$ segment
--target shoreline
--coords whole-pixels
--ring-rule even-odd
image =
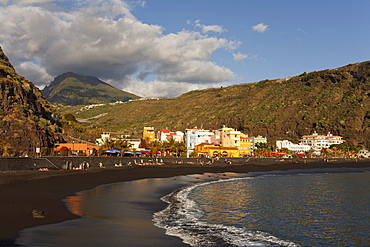
[[[237,173],[260,172],[279,170],[326,168],[341,168],[345,167],[352,168],[370,167],[370,161],[366,160],[354,161],[327,162],[319,161],[306,163],[284,162],[274,161],[266,162],[255,160],[249,164],[235,165],[214,164],[209,166],[164,164],[163,166],[138,166],[117,168],[95,169],[84,171],[52,170],[48,172],[30,171],[8,171],[0,173],[0,206],[2,210],[0,212],[0,246],[18,246],[13,242],[17,236],[19,231],[23,229],[36,226],[62,222],[67,220],[79,218],[68,210],[63,200],[69,196],[73,195],[77,192],[95,188],[100,185],[149,178],[161,178],[193,174],[233,172]],[[45,218],[38,219],[32,217],[32,209],[42,210],[45,214]]]

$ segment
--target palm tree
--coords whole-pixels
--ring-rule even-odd
[[[305,156],[308,158],[312,158],[312,154],[315,152],[311,147],[311,149],[305,152]]]
[[[111,146],[115,149],[117,149],[121,150],[121,156],[123,156],[125,151],[129,150],[132,146],[133,145],[127,142],[129,141],[125,140],[117,140],[113,142],[113,146]]]
[[[10,156],[11,154],[11,150],[12,148],[10,144],[6,142],[2,141],[0,141],[0,148],[2,151],[2,156]]]
[[[149,146],[152,152],[152,157],[155,156],[158,151],[162,150],[163,146],[161,142],[157,140],[156,140],[152,142],[151,142]]]

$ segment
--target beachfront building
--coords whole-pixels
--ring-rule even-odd
[[[240,146],[240,140],[241,132],[234,129],[223,126],[223,127],[217,130],[216,131],[216,135],[220,136],[220,140],[221,146],[226,147],[235,147],[239,148]]]
[[[111,136],[109,132],[103,132],[105,133],[101,133],[101,137],[96,139],[95,142],[96,140],[96,145],[101,146],[102,146],[110,141],[111,141]]]
[[[199,129],[196,127],[192,128],[190,128],[185,130],[185,145],[187,150],[186,152],[188,158],[193,153],[195,153],[195,146],[196,146],[202,143],[212,143],[213,140],[215,140],[215,133],[211,131],[202,129]]]
[[[302,137],[299,141],[300,144],[310,146],[313,150],[318,151],[319,151],[323,148],[330,148],[331,145],[336,144],[340,144],[346,141],[340,136],[336,136],[330,133],[329,131],[327,135],[319,135],[315,130],[311,135],[307,135],[303,136]]]
[[[251,147],[252,147],[251,139],[246,134],[242,133],[241,132],[240,139],[240,147],[239,145],[240,155],[241,157],[246,156],[250,156],[252,153]]]
[[[310,150],[311,148],[311,146],[303,144],[295,144],[290,141],[286,140],[282,140],[284,141],[276,141],[276,145],[278,150],[285,148],[289,150],[297,153],[306,152]]]
[[[161,129],[158,131],[157,140],[161,142],[171,140],[169,139],[173,139],[176,142],[183,143],[184,141],[184,133],[181,131],[172,132],[168,129]]]
[[[155,136],[154,127],[144,127],[143,130],[142,139],[148,144],[149,144],[155,141]]]
[[[77,143],[74,142],[70,143],[60,143],[54,147],[54,153],[61,156],[67,156],[71,154],[82,156],[87,156],[94,155],[94,154],[99,148],[99,146],[93,145],[86,143]]]
[[[204,143],[203,143],[196,146],[195,147],[194,152],[197,157],[240,157],[240,152],[238,148],[236,147],[223,147],[216,144]]]
[[[265,137],[261,137],[263,136],[259,135],[256,137],[251,137],[252,143],[252,150],[258,149],[256,148],[256,144],[261,143],[267,143],[267,138]]]

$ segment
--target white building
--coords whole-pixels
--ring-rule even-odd
[[[193,128],[187,129],[185,131],[185,143],[187,151],[187,157],[190,157],[190,154],[194,152],[196,146],[202,143],[212,143],[212,140],[215,139],[215,133],[211,131],[207,130],[199,129],[197,127]]]
[[[311,148],[311,146],[302,144],[295,144],[290,141],[286,140],[282,140],[284,141],[276,141],[277,150],[278,149],[287,148],[288,150],[296,152],[306,152],[310,150]]]
[[[109,132],[104,132],[106,133],[101,133],[101,137],[96,139],[96,145],[102,146],[103,145],[109,141],[111,141],[111,136]]]
[[[258,137],[251,137],[252,145],[251,144],[251,149],[255,150],[256,148],[257,150],[256,145],[256,144],[261,143],[267,143],[267,138],[260,135],[256,136]]]
[[[160,129],[158,133],[157,139],[161,142],[171,140],[169,139],[174,139],[174,141],[182,143],[183,141],[184,143],[184,133],[181,131],[172,132],[168,129]]]
[[[319,135],[315,130],[312,135],[308,135],[302,136],[302,137],[299,141],[300,144],[304,145],[308,145],[317,152],[323,148],[330,148],[331,145],[336,144],[340,144],[346,141],[344,140],[343,140],[341,136],[335,136],[329,132],[326,136],[324,135]]]

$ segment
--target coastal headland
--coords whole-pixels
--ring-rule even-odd
[[[333,160],[313,159],[286,159],[282,160],[270,159],[254,159],[238,158],[217,160],[212,163],[208,160],[172,158],[159,159],[161,164],[156,164],[153,158],[122,158],[114,157],[110,158],[86,157],[55,157],[46,159],[22,158],[0,159],[0,237],[0,246],[16,246],[14,240],[20,230],[35,226],[56,223],[71,219],[79,217],[68,211],[63,201],[66,197],[71,196],[76,192],[91,189],[99,185],[119,182],[130,181],[147,178],[163,178],[181,175],[211,173],[233,172],[237,173],[260,172],[279,170],[328,168],[341,168],[345,167],[352,168],[370,167],[370,161],[366,159],[355,160],[337,159]],[[78,163],[92,161],[89,170],[68,170],[65,164],[74,158],[73,163]],[[35,218],[31,215],[33,210],[39,210],[44,212],[44,218]],[[99,167],[100,162],[104,163],[104,168]],[[114,166],[122,162],[122,166]],[[26,164],[22,170],[22,163]],[[9,169],[12,165],[14,169]]]

